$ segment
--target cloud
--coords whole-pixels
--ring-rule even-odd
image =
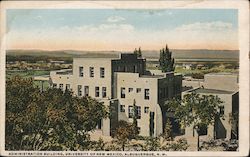
[[[159,49],[167,43],[172,48],[180,48],[185,49],[192,48],[231,49],[238,49],[238,34],[237,30],[232,28],[233,24],[219,21],[214,22],[200,23],[199,22],[180,26],[174,29],[143,30],[137,29],[132,24],[105,23],[98,25],[86,25],[75,27],[69,26],[65,26],[58,28],[30,30],[26,32],[11,31],[8,35],[8,40],[9,48],[18,45],[20,48],[22,43],[34,48],[43,48],[37,46],[44,42],[45,48],[64,49],[73,49],[96,50],[132,50],[136,47],[140,46],[144,49]]]
[[[191,24],[183,25],[176,28],[177,31],[216,31],[227,30],[232,29],[232,24],[230,23],[219,21],[216,21],[212,22],[205,22],[203,23],[199,22]]]
[[[108,18],[107,21],[108,22],[114,23],[123,21],[127,20],[123,17],[119,16],[112,16]]]

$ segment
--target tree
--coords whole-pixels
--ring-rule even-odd
[[[137,57],[141,58],[142,56],[141,47],[139,47],[138,51],[135,47],[134,54],[137,54]]]
[[[174,115],[183,126],[191,126],[192,124],[194,131],[195,129],[198,135],[198,151],[199,149],[199,138],[201,131],[202,126],[207,126],[211,124],[213,124],[217,117],[218,118],[222,116],[219,111],[220,105],[222,102],[218,96],[210,95],[200,95],[196,93],[193,92],[193,93],[185,95],[183,99],[181,100],[175,100],[169,101],[168,105],[169,107],[169,111],[174,112]]]
[[[165,50],[164,48],[160,50],[160,57],[159,61],[160,65],[160,69],[164,72],[169,72],[174,71],[175,68],[174,63],[174,58],[172,58],[172,52],[170,52],[168,47],[167,44]]]
[[[91,147],[90,145],[91,150],[96,151],[104,151],[106,149],[106,145],[107,143],[102,140],[104,139],[100,138],[99,137],[98,141],[91,141]]]
[[[137,135],[138,137],[139,131],[137,119],[138,117],[138,110],[136,105],[136,101],[134,99],[133,106],[133,114],[132,118],[133,118],[132,126],[133,130],[133,135],[132,133],[133,138],[136,138]]]
[[[33,79],[23,79],[17,75],[6,82],[6,150],[58,150],[56,151],[65,150],[83,150],[88,149],[89,143],[89,136],[87,132],[93,130],[101,118],[106,118],[107,114],[105,106],[101,103],[89,97],[80,97],[73,96],[73,93],[67,90],[64,92],[59,89],[51,88],[43,92],[33,86]]]
[[[172,141],[173,139],[172,127],[171,123],[169,119],[167,119],[163,134],[161,135],[164,139],[168,141]]]
[[[143,147],[144,151],[157,151],[161,150],[161,147],[159,138],[155,137],[148,137],[145,142],[145,146]]]
[[[161,147],[161,150],[170,151],[183,151],[188,150],[186,149],[190,146],[187,144],[187,140],[183,138],[178,139],[175,143],[174,141],[169,141]]]
[[[125,121],[122,120],[118,122],[118,127],[116,129],[115,134],[114,138],[115,136],[115,140],[114,142],[121,147],[121,150],[125,151],[125,147],[133,137],[133,131],[134,133],[133,127],[132,125]]]

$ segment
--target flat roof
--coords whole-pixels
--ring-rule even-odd
[[[165,79],[164,75],[142,75],[139,77],[144,78],[163,78],[164,77]]]
[[[217,73],[209,73],[204,75],[240,75],[238,73],[234,73],[224,72],[221,72]]]
[[[221,90],[213,89],[199,88],[197,89],[191,90],[196,92],[199,93],[207,93],[210,94],[208,93],[213,94],[232,94],[236,92],[230,91]]]

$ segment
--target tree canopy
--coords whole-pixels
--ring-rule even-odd
[[[33,86],[33,79],[23,79],[18,76],[16,76],[6,81],[6,146],[6,150],[52,150],[56,151],[65,150],[84,150],[88,149],[88,145],[89,138],[88,131],[94,130],[100,119],[107,117],[107,112],[105,106],[101,103],[89,97],[74,97],[72,92],[67,90],[64,92],[59,89],[50,88],[42,93],[38,88]]]
[[[174,117],[179,121],[181,125],[185,127],[188,126],[193,126],[195,130],[196,130],[198,134],[198,139],[200,134],[201,128],[204,126],[208,127],[207,126],[214,123],[216,119],[216,118],[224,116],[220,113],[219,108],[220,110],[220,104],[222,103],[221,99],[217,96],[211,95],[201,95],[194,92],[184,95],[184,98],[181,100],[173,100],[168,102],[167,105],[169,109],[169,111],[174,113]],[[198,148],[199,146],[199,138],[198,140]]]
[[[164,48],[160,50],[160,56],[159,60],[160,66],[159,68],[164,72],[170,72],[175,70],[174,62],[175,62],[173,57],[172,59],[172,52],[168,50],[170,49],[168,48],[167,44],[164,50]]]

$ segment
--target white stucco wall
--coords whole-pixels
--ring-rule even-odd
[[[162,133],[162,120],[158,117],[160,117],[158,112],[160,111],[159,107],[157,103],[157,92],[158,94],[157,87],[158,89],[157,82],[157,78],[145,78],[139,77],[139,73],[126,73],[118,72],[120,73],[115,73],[117,81],[117,98],[118,98],[121,105],[125,105],[125,112],[121,113],[120,110],[120,105],[119,108],[119,120],[123,120],[127,121],[132,122],[132,118],[128,118],[128,108],[129,106],[133,106],[134,100],[136,101],[136,105],[141,107],[141,119],[138,119],[138,127],[140,127],[140,135],[145,136],[149,136],[149,129],[150,111],[155,113],[155,119],[154,117],[155,125],[155,134],[156,136]],[[149,89],[149,100],[145,100],[144,97],[144,91],[145,89]],[[121,98],[121,88],[125,86],[125,98]],[[148,113],[144,113],[144,109],[145,107],[149,107],[149,111]],[[136,89],[141,87],[141,92],[137,93]],[[133,92],[128,92],[129,88],[133,88]]]

